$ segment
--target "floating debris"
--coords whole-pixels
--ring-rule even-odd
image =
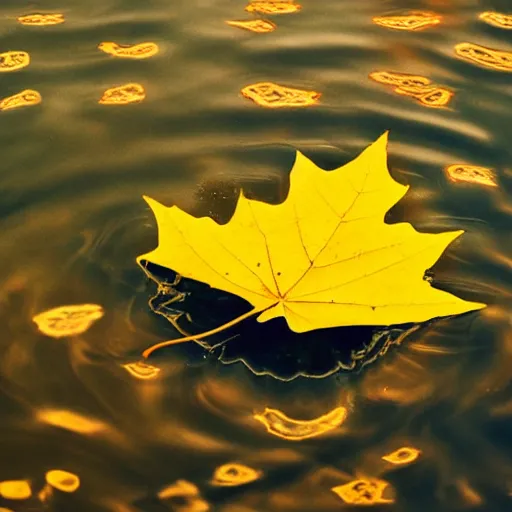
[[[0,53],[0,72],[4,72],[15,71],[23,68],[29,65],[30,61],[30,57],[28,53],[23,51],[7,51],[9,52]]]
[[[94,304],[82,304],[80,305],[68,305],[59,307],[45,311],[33,317],[33,321],[37,324],[39,331],[46,335],[56,338],[71,336],[81,334],[88,330],[94,322],[98,320],[104,316],[104,310],[100,305]]]
[[[395,86],[394,91],[398,94],[409,96],[414,98],[424,105],[430,107],[444,107],[450,102],[454,94],[450,89],[432,84],[431,80],[425,77],[385,71],[372,72],[369,76],[374,81],[385,84]]]
[[[493,26],[505,29],[512,29],[512,14],[505,14],[492,11],[487,11],[479,14],[479,19]]]
[[[418,449],[411,447],[402,447],[393,452],[386,455],[382,457],[382,459],[395,465],[404,465],[413,462],[418,458],[421,453]]]
[[[261,19],[256,20],[238,21],[234,20],[226,21],[228,25],[251,31],[257,33],[265,33],[274,31],[278,27],[273,22]]]
[[[27,106],[35,105],[41,103],[42,98],[39,92],[34,90],[27,89],[17,94],[5,98],[0,101],[0,111],[7,110]]]
[[[21,16],[17,18],[17,21],[23,25],[38,26],[54,25],[63,23],[65,20],[63,14],[57,13],[55,14],[34,14]]]
[[[229,463],[218,467],[215,471],[211,484],[217,486],[236,486],[246,484],[256,480],[260,478],[263,473],[244,465],[236,463]]]
[[[439,24],[443,20],[441,16],[434,13],[424,12],[415,12],[407,15],[393,16],[385,16],[373,17],[372,20],[375,24],[391,29],[411,31],[420,30]]]
[[[467,182],[490,187],[498,187],[494,171],[488,168],[477,166],[461,164],[454,164],[447,167],[445,171],[450,180],[456,182]]]
[[[143,59],[151,57],[158,53],[159,49],[158,45],[152,42],[145,42],[133,45],[123,45],[113,42],[103,42],[98,45],[98,49],[106,53],[120,58]]]
[[[271,82],[262,82],[247,86],[240,91],[243,96],[252,100],[259,105],[268,108],[297,107],[303,107],[312,105],[318,102],[319,98],[321,97],[321,93],[285,87]]]
[[[255,419],[264,424],[268,432],[273,435],[292,441],[300,441],[309,438],[318,436],[336,428],[342,424],[347,415],[347,411],[345,407],[337,407],[326,414],[311,420],[298,420],[290,418],[281,411],[277,409],[265,408],[263,414],[259,415],[253,415]]]
[[[15,500],[24,500],[30,498],[32,494],[31,488],[29,482],[26,480],[12,480],[0,482],[0,496],[6,499]]]
[[[512,52],[498,50],[489,48],[475,44],[463,42],[455,46],[455,53],[460,57],[485,67],[507,72],[512,72]]]
[[[121,105],[141,102],[145,97],[145,91],[142,85],[135,83],[129,83],[124,85],[108,89],[104,92],[102,97],[99,101],[100,104],[111,105]]]
[[[394,499],[387,499],[383,498],[383,494],[389,486],[388,482],[374,478],[363,479],[358,479],[343,485],[335,487],[331,489],[334,492],[347,504],[362,505],[386,504],[394,503]]]
[[[263,0],[253,0],[246,6],[245,10],[249,12],[258,12],[264,14],[282,14],[293,13],[301,10],[301,5],[297,4],[292,1],[285,1]]]
[[[78,413],[72,411],[60,409],[42,409],[37,412],[36,417],[39,421],[45,423],[81,434],[91,435],[103,432],[109,429],[107,425],[100,421],[86,417]]]
[[[142,362],[135,362],[122,365],[133,377],[143,380],[148,380],[155,379],[158,375],[160,373],[161,369],[149,364]]]

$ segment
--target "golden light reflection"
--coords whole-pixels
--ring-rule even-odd
[[[487,11],[479,14],[479,19],[493,26],[505,29],[512,29],[512,14],[505,14],[493,11]]]
[[[456,45],[454,48],[456,55],[464,59],[485,67],[501,71],[510,72],[512,71],[512,52],[493,49],[471,43],[464,42]]]
[[[346,418],[348,410],[344,407],[337,407],[326,414],[311,420],[299,420],[293,419],[287,416],[281,411],[277,409],[265,408],[263,414],[255,414],[253,418],[262,423],[270,434],[292,441],[300,441],[309,438],[318,436],[336,428],[342,424]]]
[[[2,507],[0,507],[0,512],[15,512],[10,509]]]
[[[496,187],[498,186],[495,175],[492,169],[476,166],[461,164],[454,164],[449,166],[445,169],[448,179],[454,182],[465,182],[491,187]]]
[[[81,334],[88,330],[92,324],[104,316],[104,311],[101,305],[93,304],[81,304],[79,305],[70,305],[62,306],[45,311],[33,317],[33,320],[36,324],[40,332],[51,337],[58,338]]]
[[[6,499],[15,500],[24,500],[30,498],[32,494],[31,488],[29,482],[26,480],[12,480],[8,481],[4,481],[0,482],[0,496]]]
[[[284,14],[297,12],[301,9],[301,5],[296,3],[292,0],[288,1],[262,0],[253,0],[246,6],[245,10],[249,12],[258,12],[264,14]]]
[[[197,486],[186,480],[179,480],[161,490],[158,494],[158,498],[164,501],[168,500],[177,502],[174,508],[180,512],[205,512],[210,510],[209,504],[201,498],[199,490]]]
[[[372,21],[376,24],[387,28],[410,31],[420,30],[439,24],[443,20],[441,16],[434,13],[424,12],[415,12],[407,15],[395,16],[381,16],[372,18]]]
[[[21,16],[17,18],[17,21],[23,25],[38,26],[54,25],[63,23],[65,20],[64,15],[59,13],[53,14],[34,14]]]
[[[312,105],[318,102],[319,98],[321,97],[321,93],[285,87],[271,82],[262,82],[247,86],[241,90],[241,94],[245,97],[250,99],[259,105],[268,108],[297,107],[303,107]]]
[[[338,486],[331,489],[334,492],[347,504],[362,505],[386,504],[394,503],[394,499],[384,498],[383,494],[389,486],[388,482],[374,478],[364,478],[355,480],[344,485]]]
[[[145,97],[145,91],[143,86],[137,83],[128,83],[123,85],[107,89],[99,101],[100,104],[111,105],[122,105],[141,102]]]
[[[0,72],[6,72],[15,71],[23,68],[29,65],[30,61],[30,57],[28,53],[23,51],[7,51],[9,52],[0,53]]]
[[[395,86],[394,92],[398,94],[412,97],[425,106],[432,107],[445,107],[451,100],[454,94],[452,90],[432,84],[431,80],[425,77],[387,71],[378,71],[370,73],[369,78],[379,83]]]
[[[142,362],[135,362],[122,365],[122,367],[126,369],[130,375],[138,379],[143,380],[151,380],[157,378],[159,373],[160,373],[161,369],[149,364]]]
[[[108,430],[108,426],[100,421],[85,417],[75,412],[67,410],[51,409],[42,409],[37,412],[36,416],[39,421],[58,427],[73,431],[77,433],[91,435],[99,433]]]
[[[421,451],[413,447],[404,446],[398,449],[393,452],[383,456],[382,459],[395,465],[403,465],[411,463],[415,461],[420,455]]]
[[[57,469],[46,472],[45,478],[48,485],[63,492],[70,493],[75,492],[79,488],[80,484],[80,480],[78,476],[73,473],[62,470]]]
[[[466,504],[472,507],[481,506],[484,501],[482,497],[469,483],[466,479],[458,479],[456,482],[456,486],[458,490]]]
[[[266,33],[274,31],[278,27],[273,22],[260,19],[255,20],[251,20],[241,21],[232,20],[226,21],[228,25],[251,31],[257,33]]]
[[[113,42],[103,42],[98,45],[98,49],[113,56],[122,58],[143,59],[151,57],[157,54],[159,51],[158,45],[152,42],[147,42],[131,45],[123,45]]]
[[[263,473],[244,465],[236,463],[229,463],[221,466],[215,470],[211,484],[217,486],[236,486],[246,484],[260,478]]]
[[[27,89],[17,94],[4,98],[0,102],[0,111],[8,110],[21,107],[35,105],[41,103],[42,98],[39,92],[34,90]]]

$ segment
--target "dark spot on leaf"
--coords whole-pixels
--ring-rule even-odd
[[[257,264],[257,267],[260,267],[261,265],[261,264],[259,261]]]
[[[280,276],[281,274],[281,272],[277,272],[277,276]]]

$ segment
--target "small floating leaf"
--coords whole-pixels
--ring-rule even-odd
[[[135,362],[122,365],[133,377],[143,380],[148,380],[155,379],[158,375],[162,369],[156,367],[152,365],[141,362]]]
[[[498,186],[495,175],[492,169],[477,166],[461,164],[454,164],[447,167],[445,171],[450,180],[456,182],[466,182],[473,183],[485,186],[494,187]]]
[[[268,108],[295,107],[303,107],[313,105],[319,100],[321,93],[285,87],[271,82],[262,82],[247,86],[240,91],[243,96],[252,100],[259,105]]]
[[[29,65],[30,61],[30,57],[28,53],[23,51],[7,51],[9,52],[0,53],[0,72],[4,72],[15,71],[23,68]]]
[[[246,6],[245,10],[249,12],[257,12],[265,14],[280,14],[293,13],[298,11],[301,9],[301,5],[297,4],[292,1],[285,1],[263,0],[254,0]]]
[[[382,457],[382,459],[393,464],[397,465],[401,465],[408,464],[415,461],[421,453],[418,449],[411,447],[402,447],[393,452],[386,455]]]
[[[218,467],[215,471],[211,484],[217,486],[236,486],[245,484],[256,480],[260,478],[262,473],[242,464],[234,463],[229,463]]]
[[[80,480],[78,476],[70,472],[62,470],[55,469],[47,472],[45,476],[47,484],[51,485],[50,486],[63,492],[70,493],[75,492],[79,488],[80,484]]]
[[[99,433],[108,430],[108,426],[102,422],[94,419],[88,418],[78,413],[69,410],[53,409],[43,409],[38,411],[36,416],[39,421],[58,427],[73,431],[77,433],[90,435]]]
[[[343,485],[332,488],[332,491],[336,493],[345,503],[357,505],[369,505],[389,503],[393,503],[394,499],[387,499],[383,498],[383,493],[389,486],[388,482],[374,478],[363,479],[358,479]]]
[[[42,99],[40,94],[38,91],[27,89],[17,94],[5,98],[0,101],[0,111],[7,110],[27,106],[35,105],[41,103]]]
[[[270,434],[292,441],[299,441],[309,438],[318,436],[335,428],[342,424],[347,415],[347,410],[343,407],[337,407],[326,414],[311,420],[299,420],[293,419],[287,416],[281,411],[277,409],[265,408],[263,414],[259,415],[254,415],[254,418],[262,423]]]
[[[38,329],[44,334],[56,338],[71,336],[83,333],[89,329],[93,323],[104,316],[104,310],[100,305],[94,304],[83,304],[79,305],[68,305],[59,307],[45,311],[33,317],[33,321],[37,324]]]
[[[53,25],[60,24],[64,22],[64,15],[59,13],[54,14],[34,14],[21,16],[17,18],[18,22],[24,25],[39,26]]]
[[[381,16],[372,18],[373,22],[378,25],[388,28],[399,30],[403,30],[410,31],[419,30],[439,24],[442,20],[441,16],[433,13],[423,12],[417,12],[406,15],[396,16]]]
[[[136,59],[143,59],[151,57],[158,53],[159,49],[158,45],[152,42],[145,42],[133,45],[123,45],[113,42],[103,42],[98,45],[98,49],[99,49],[106,53],[116,57]]]
[[[493,49],[471,43],[463,42],[455,46],[455,53],[460,57],[485,67],[507,72],[512,72],[512,52]]]
[[[135,83],[129,83],[124,85],[112,88],[105,91],[102,97],[99,101],[100,104],[111,105],[121,105],[140,102],[145,99],[145,91],[142,85]]]
[[[493,26],[505,29],[512,29],[512,14],[505,14],[497,12],[491,11],[487,11],[479,14],[479,19]]]
[[[29,482],[26,480],[12,480],[0,482],[0,496],[6,499],[15,500],[24,500],[30,498],[32,494],[31,488]]]
[[[255,20],[239,21],[234,20],[232,21],[225,21],[228,25],[240,28],[254,32],[259,33],[265,33],[274,31],[278,27],[273,22],[260,19]]]

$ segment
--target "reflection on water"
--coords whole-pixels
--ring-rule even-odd
[[[13,95],[0,100],[0,111],[7,110],[27,106],[36,105],[42,102],[42,98],[39,92],[34,90],[25,90]]]
[[[434,13],[424,12],[415,12],[406,15],[394,16],[379,16],[373,17],[373,22],[384,27],[399,30],[405,30],[410,31],[417,30],[421,30],[441,23],[442,17]]]
[[[263,82],[246,86],[240,91],[243,96],[252,100],[259,105],[268,108],[297,107],[303,107],[313,105],[319,100],[321,93],[297,89],[283,86],[269,82]]]
[[[2,464],[0,511],[157,512],[164,510],[238,512],[332,512],[379,500],[374,509],[422,512],[468,510],[498,512],[510,509],[512,488],[512,288],[510,96],[510,17],[504,4],[420,0],[413,8],[438,17],[421,30],[390,30],[389,22],[412,15],[410,2],[255,2],[246,3],[110,0],[73,1],[36,14],[26,5],[7,0],[0,5],[0,71],[4,71],[0,87],[3,109],[0,116],[2,212],[0,311],[3,329],[0,364]],[[168,320],[175,304],[164,305],[166,297],[147,307],[155,288],[137,268],[135,258],[155,245],[156,227],[141,195],[223,222],[230,218],[241,187],[252,198],[276,204],[285,196],[295,147],[328,170],[349,159],[385,130],[391,130],[390,167],[396,180],[411,187],[402,201],[385,216],[388,224],[410,220],[419,231],[465,230],[465,234],[428,275],[434,285],[491,305],[484,312],[436,322],[411,331],[379,333],[356,328],[339,331],[336,336],[288,337],[284,326],[248,324],[237,337],[215,348],[195,343],[174,346],[141,363],[144,347],[180,335]],[[183,314],[176,325],[197,333],[244,308],[232,298],[213,301],[188,282],[184,304],[206,325],[194,325]],[[104,315],[79,332],[63,331],[82,322],[59,316],[48,333],[31,320],[59,305],[101,305]],[[123,53],[149,41],[160,50],[149,59],[114,58],[97,49],[102,40]],[[428,108],[417,96],[431,88],[455,93],[444,108]],[[293,108],[260,108],[239,92],[250,85],[265,84],[261,100]],[[323,96],[311,108],[289,89]],[[105,90],[106,104],[138,103],[117,109],[97,104]],[[389,81],[385,87],[367,77],[376,72]],[[37,108],[15,108],[38,100]]]
[[[159,50],[158,46],[155,43],[149,42],[140,43],[132,45],[123,45],[113,42],[103,42],[98,45],[98,49],[106,53],[116,57],[138,59],[143,59],[151,57],[157,54]]]

